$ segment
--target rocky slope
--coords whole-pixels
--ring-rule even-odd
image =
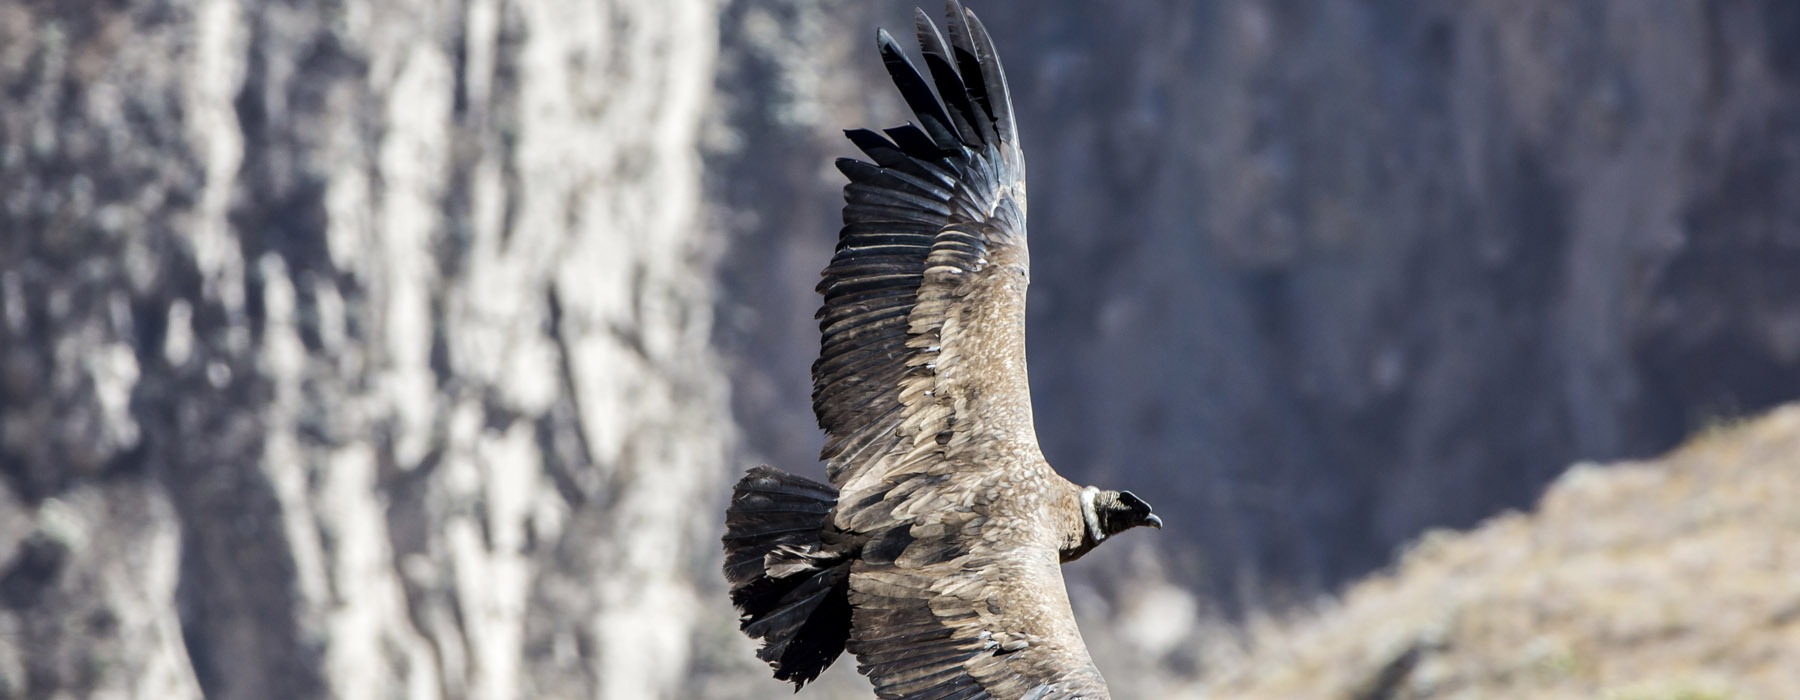
[[[1414,545],[1394,569],[1356,585],[1327,610],[1295,621],[1259,625],[1248,641],[1253,652],[1213,683],[1156,697],[1408,699],[1470,697],[1590,698],[1781,698],[1800,694],[1800,499],[1800,406],[1790,406],[1740,425],[1717,428],[1654,460],[1574,467],[1558,479],[1532,511],[1499,516],[1468,533],[1433,532]]]

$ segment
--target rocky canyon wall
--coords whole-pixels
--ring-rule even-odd
[[[0,4],[0,193],[0,518],[0,697],[425,698],[672,697],[683,682],[712,553],[713,500],[731,436],[720,366],[708,344],[717,247],[702,210],[698,137],[710,97],[716,21],[711,3],[319,2],[152,1]]]
[[[0,697],[764,698],[773,693],[723,601],[715,553],[723,494],[736,472],[759,461],[817,475],[807,369],[817,348],[813,286],[836,233],[844,127],[897,125],[905,118],[873,52],[874,27],[908,28],[911,3],[825,0],[0,1]],[[1379,567],[1416,534],[1529,505],[1570,461],[1649,455],[1714,422],[1800,396],[1800,4],[1777,0],[1674,1],[1122,0],[1116,2],[975,3],[1005,57],[1030,163],[1034,268],[1029,335],[1036,410],[1047,456],[1069,477],[1148,493],[1170,528],[1110,545],[1071,570],[1072,593],[1103,666],[1190,679],[1207,673],[1198,621],[1305,602]],[[828,680],[813,695],[867,697],[866,685]]]

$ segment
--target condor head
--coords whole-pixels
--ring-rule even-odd
[[[1129,491],[1104,491],[1096,489],[1092,502],[1092,517],[1096,520],[1101,539],[1134,527],[1145,526],[1161,529],[1162,521],[1152,510],[1149,504]],[[1089,509],[1084,502],[1084,512]]]
[[[1129,491],[1102,490],[1089,485],[1080,492],[1081,511],[1085,526],[1083,541],[1077,546],[1062,553],[1063,562],[1070,561],[1082,555],[1112,535],[1134,527],[1145,526],[1161,529],[1163,521],[1153,513],[1149,504]]]

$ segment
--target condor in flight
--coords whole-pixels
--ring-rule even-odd
[[[813,367],[814,411],[828,437],[823,452],[831,487],[761,466],[738,482],[727,512],[724,570],[746,634],[764,642],[758,656],[772,665],[775,677],[802,687],[847,649],[883,699],[1107,699],[1109,695],[1076,627],[1059,567],[1129,527],[1162,525],[1146,503],[1130,493],[1075,486],[1047,465],[1035,437],[1025,364],[1024,329],[1028,278],[1024,163],[1005,77],[989,36],[974,14],[950,0],[946,34],[918,11],[916,25],[930,84],[887,32],[878,34],[879,53],[918,123],[884,131],[852,130],[847,135],[873,162],[837,160],[849,182],[836,254],[822,273],[821,354]]]

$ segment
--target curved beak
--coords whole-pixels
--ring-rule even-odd
[[[1148,525],[1157,529],[1162,529],[1163,523],[1159,516],[1150,513],[1146,521]]]

